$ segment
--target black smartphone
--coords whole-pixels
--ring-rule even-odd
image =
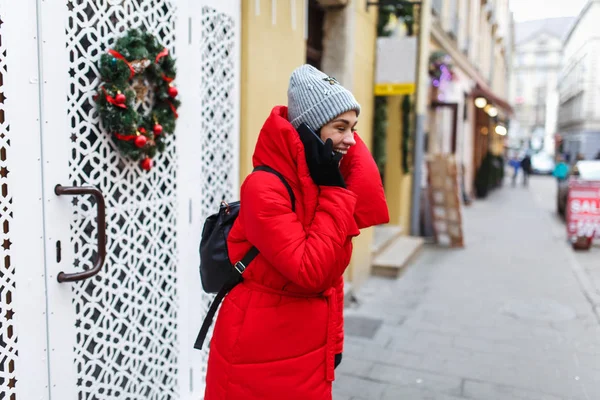
[[[318,133],[317,133],[305,123],[301,123],[297,130],[299,134],[301,140],[305,146],[310,145],[311,141],[317,140],[320,149],[324,146],[324,143]],[[335,156],[335,151],[332,151],[332,156]]]

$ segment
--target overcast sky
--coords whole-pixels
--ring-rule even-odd
[[[550,18],[556,17],[577,16],[588,0],[510,0],[510,7],[514,14],[515,21],[519,22],[528,20]]]

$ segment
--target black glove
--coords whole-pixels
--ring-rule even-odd
[[[343,154],[333,152],[333,143],[331,139],[327,139],[323,147],[317,140],[313,140],[305,144],[306,159],[311,176],[313,180],[317,185],[328,186],[336,186],[346,188],[344,180],[339,169],[339,164]]]
[[[338,367],[340,364],[342,360],[342,353],[337,353],[339,354],[335,354],[334,363],[334,369]]]

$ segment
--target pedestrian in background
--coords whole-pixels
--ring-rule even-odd
[[[262,128],[253,155],[253,166],[266,165],[279,172],[291,187],[295,196],[295,212],[292,207],[289,193],[278,177],[266,172],[253,172],[242,184],[240,213],[227,239],[230,260],[240,260],[253,245],[260,251],[244,273],[243,280],[225,298],[217,319],[211,343],[206,382],[205,400],[331,400],[334,369],[341,361],[343,348],[343,274],[350,261],[352,250],[352,238],[359,234],[359,229],[388,222],[389,217],[382,184],[376,164],[368,149],[354,130],[361,110],[353,95],[335,80],[313,67],[305,65],[292,72],[288,90],[288,107],[276,105]],[[304,145],[297,130],[303,122],[313,129],[325,144]]]
[[[564,181],[568,177],[569,169],[568,165],[565,161],[564,157],[560,155],[557,158],[557,162],[553,171],[553,175],[560,183],[560,181]]]
[[[523,185],[526,186],[528,185],[529,175],[531,174],[532,170],[531,156],[530,156],[529,152],[527,152],[524,157],[521,161],[521,167],[523,171]]]
[[[516,184],[516,182],[520,167],[521,164],[516,154],[510,159],[509,164],[513,169],[512,182],[512,183],[513,188]]]

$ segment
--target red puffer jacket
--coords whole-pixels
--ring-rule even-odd
[[[239,261],[254,244],[260,252],[244,273],[244,281],[227,295],[219,312],[210,347],[205,400],[331,400],[334,375],[334,355],[343,351],[343,274],[350,261],[352,250],[352,237],[357,236],[360,228],[388,222],[389,218],[382,185],[374,160],[363,142],[356,136],[357,143],[342,160],[341,167],[348,189],[316,186],[310,177],[303,146],[296,131],[287,120],[287,107],[274,107],[260,134],[253,158],[253,166],[268,165],[281,173],[293,189],[296,199],[296,211],[292,211],[289,195],[284,185],[276,176],[267,172],[255,172],[248,176],[242,186],[240,213],[228,237],[229,254],[232,262]]]

